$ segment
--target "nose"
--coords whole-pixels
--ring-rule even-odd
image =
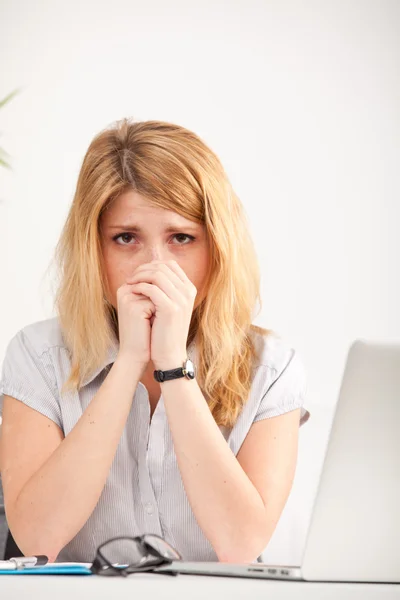
[[[149,253],[150,255],[150,261],[154,260],[161,261],[162,259],[162,253],[158,247],[155,247],[151,248]]]
[[[170,245],[166,244],[162,241],[154,241],[147,244],[143,244],[140,254],[141,262],[148,263],[155,261],[167,261],[174,257],[172,250]]]
[[[154,260],[157,261],[165,261],[169,259],[168,253],[165,248],[163,249],[158,245],[151,245],[144,253],[144,258],[145,262],[150,262]]]

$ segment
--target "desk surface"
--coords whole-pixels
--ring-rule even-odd
[[[400,600],[400,585],[392,584],[368,584],[292,582],[212,576],[203,576],[180,574],[175,577],[157,574],[142,573],[132,575],[127,578],[71,575],[67,576],[45,575],[0,575],[0,596],[2,600],[29,600],[40,597],[41,600],[69,600],[83,597],[87,600],[106,600],[116,597],[120,600],[144,597],[150,600],[156,596],[162,600],[176,600],[180,599],[203,600],[206,594],[211,598],[235,600],[251,599],[296,600],[338,600],[356,600]]]

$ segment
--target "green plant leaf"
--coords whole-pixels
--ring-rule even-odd
[[[18,94],[21,89],[22,88],[17,88],[9,94],[2,100],[0,102],[0,108],[1,108],[7,103],[17,94]],[[9,154],[4,150],[0,148],[0,165],[7,168],[12,170],[12,168],[10,164],[4,160],[3,156],[9,156]]]
[[[4,149],[0,148],[0,155],[9,156],[10,156]]]
[[[5,161],[1,158],[0,159],[0,165],[1,165],[12,170],[12,168],[10,164]]]
[[[22,88],[17,88],[2,100],[0,102],[0,108],[2,107],[14,97],[21,89]]]

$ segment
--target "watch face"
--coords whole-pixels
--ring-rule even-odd
[[[187,372],[187,376],[192,379],[195,377],[195,370],[194,365],[192,361],[188,359],[185,363],[185,369]]]

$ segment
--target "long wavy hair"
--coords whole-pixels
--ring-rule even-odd
[[[196,375],[199,386],[218,425],[233,427],[249,395],[254,369],[259,363],[253,334],[268,335],[271,331],[252,324],[257,300],[261,311],[260,274],[258,262],[243,206],[234,192],[219,158],[196,134],[179,125],[156,120],[137,122],[125,118],[112,124],[94,137],[84,157],[73,200],[54,254],[60,280],[56,292],[55,305],[64,339],[71,356],[71,372],[61,391],[78,390],[84,380],[104,363],[109,347],[119,338],[117,310],[107,300],[108,286],[103,265],[99,221],[104,210],[122,193],[131,190],[143,195],[153,205],[176,212],[188,219],[205,224],[210,252],[210,266],[206,291],[200,304],[193,311],[186,345],[195,340],[197,356]]]

